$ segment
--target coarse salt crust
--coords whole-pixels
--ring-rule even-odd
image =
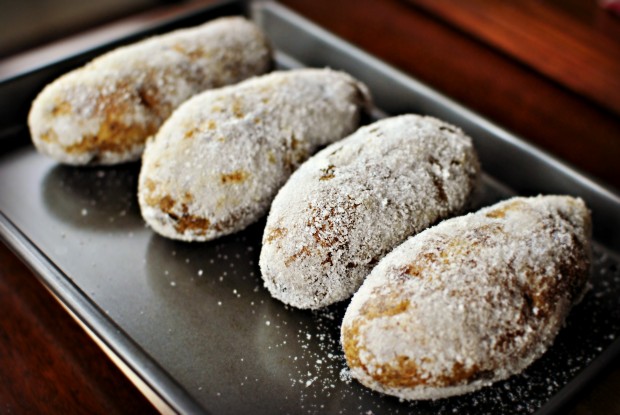
[[[434,118],[410,114],[385,119],[361,128],[349,137],[324,149],[301,166],[279,192],[272,205],[264,232],[260,263],[263,281],[272,296],[294,307],[316,309],[350,297],[382,256],[411,235],[421,231],[441,219],[460,212],[467,203],[479,177],[479,163],[470,138],[458,128]]]
[[[384,258],[371,273],[350,303],[342,322],[341,341],[352,376],[369,388],[405,399],[438,399],[473,391],[520,372],[543,354],[554,340],[573,304],[581,299],[588,286],[590,255],[590,214],[582,200],[566,196],[539,196],[532,198],[513,198],[468,215],[447,220],[409,239]]]
[[[265,214],[275,194],[301,162],[308,158],[318,147],[340,139],[357,128],[363,111],[370,105],[370,96],[365,86],[345,73],[324,69],[300,69],[277,72],[245,81],[237,85],[205,92],[194,97],[178,108],[157,134],[147,145],[140,174],[138,195],[143,218],[157,232],[166,237],[188,241],[206,241],[241,230]]]
[[[65,164],[112,164],[140,159],[146,139],[154,133],[177,106],[193,95],[206,89],[224,86],[268,71],[272,64],[271,50],[266,38],[257,26],[241,17],[228,17],[215,20],[194,28],[184,29],[151,38],[114,50],[95,59],[86,65],[62,76],[44,88],[33,103],[29,115],[28,122],[33,142],[39,151]]]

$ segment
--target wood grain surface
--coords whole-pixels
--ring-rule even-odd
[[[589,25],[555,5],[538,0],[504,1],[470,0],[459,3],[457,8],[451,0],[409,0],[411,4],[429,12],[457,28],[519,61],[576,93],[591,99],[595,103],[620,115],[620,43],[618,39],[619,34],[615,26],[608,25],[606,30],[592,30]],[[613,16],[600,10],[600,19],[617,20]]]
[[[329,30],[426,83],[538,146],[567,161],[597,179],[620,189],[620,120],[618,116],[617,61],[612,62],[604,52],[606,48],[617,50],[620,40],[620,20],[600,10],[595,1],[561,0],[530,0],[519,2],[464,0],[460,2],[413,0],[359,0],[355,1],[303,0],[282,0],[284,4]],[[156,411],[44,288],[37,279],[6,246],[0,244],[0,413],[93,414],[148,414]],[[571,415],[620,414],[620,363],[616,362],[605,375],[580,397]],[[547,43],[544,38],[528,39],[537,45],[535,49],[527,41],[530,31],[528,24],[545,34],[579,27],[577,32],[557,36],[564,40]],[[552,49],[554,43],[580,47],[578,55]],[[161,16],[155,12],[131,21],[147,26]],[[24,60],[17,59],[12,62],[30,62],[38,56],[48,56],[43,49]],[[515,16],[523,27],[516,27],[505,19]],[[54,45],[54,53],[61,53],[64,43]],[[604,48],[589,41],[603,39]],[[178,7],[196,7],[192,2]],[[114,37],[114,29],[105,35]],[[563,56],[549,56],[557,51]]]

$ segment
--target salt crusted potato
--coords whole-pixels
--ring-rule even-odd
[[[63,163],[76,165],[91,164],[111,164],[140,159],[146,139],[156,131],[175,108],[191,96],[206,89],[228,85],[269,70],[272,62],[270,48],[265,37],[257,26],[241,17],[229,17],[212,21],[200,26],[154,37],[107,53],[80,68],[66,74],[47,86],[33,102],[28,121],[33,142],[39,151]]]
[[[405,399],[437,399],[470,392],[520,372],[543,354],[553,341],[573,304],[581,299],[588,285],[590,256],[590,214],[582,200],[564,196],[540,196],[533,198],[514,198],[465,216],[447,220],[411,238],[385,257],[372,272],[350,303],[342,323],[341,342],[353,377],[372,389]]]
[[[166,237],[188,241],[206,241],[241,230],[265,214],[274,196],[296,167],[320,146],[338,140],[357,128],[362,110],[370,103],[366,87],[345,73],[324,69],[302,69],[274,73],[249,80],[234,86],[208,91],[193,98],[178,108],[157,134],[147,145],[139,178],[139,201],[143,218],[155,231]]]
[[[475,187],[479,172],[479,163],[471,141],[460,129],[433,118],[414,115],[406,115],[382,120],[362,128],[347,138],[326,148],[303,164],[280,191],[274,201],[267,221],[260,258],[260,266],[264,283],[272,296],[294,307],[316,309],[350,297],[380,258],[409,236],[423,230],[438,220],[459,212],[465,205]]]

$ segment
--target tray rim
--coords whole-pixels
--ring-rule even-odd
[[[183,413],[209,413],[123,330],[109,317],[42,252],[4,213],[0,210],[0,238],[28,267],[52,294],[70,313],[96,341],[100,341],[165,404],[168,411]],[[371,63],[394,79],[414,85],[433,100],[452,109],[486,129],[513,146],[520,148],[598,193],[620,207],[620,194],[556,157],[540,149],[408,75],[329,32],[280,4],[268,0],[255,2],[245,15],[255,20],[259,10],[268,10],[280,14],[292,22],[318,33],[341,49],[345,49],[367,62]],[[535,414],[552,414],[566,408],[578,394],[584,390],[588,383],[605,371],[609,364],[620,356],[620,338],[617,338],[600,354],[538,410]],[[80,58],[89,53],[100,51],[128,40],[151,33],[172,24],[183,24],[182,22],[198,15],[209,17],[209,13],[231,5],[246,8],[247,2],[243,0],[225,0],[200,9],[166,19],[138,32],[54,61],[17,76],[0,81],[0,88],[12,81],[25,78],[45,69]]]
[[[128,375],[118,363],[124,364],[160,401],[148,399],[155,407],[165,412],[190,413],[208,413],[152,358],[126,333],[75,285],[31,240],[8,219],[4,213],[0,211],[0,238],[35,275],[50,292],[98,345],[104,345],[107,349],[118,361],[112,360],[126,377]],[[146,394],[139,386],[132,382],[147,398]]]

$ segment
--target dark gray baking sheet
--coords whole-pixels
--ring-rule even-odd
[[[237,414],[314,413],[473,413],[548,413],[561,411],[620,351],[620,272],[617,254],[620,250],[620,200],[618,196],[435,92],[320,29],[278,5],[259,2],[251,15],[263,26],[275,45],[281,66],[303,65],[344,69],[369,84],[379,107],[389,113],[419,112],[438,116],[463,127],[475,140],[486,175],[477,205],[489,204],[513,194],[564,193],[582,196],[593,210],[596,244],[591,291],[573,311],[551,350],[522,374],[466,396],[430,402],[405,402],[369,391],[350,379],[338,341],[339,324],[347,302],[316,312],[293,310],[272,299],[262,285],[257,264],[264,220],[239,233],[210,243],[190,244],[162,239],[143,225],[135,197],[139,164],[102,168],[77,168],[61,166],[33,151],[24,124],[25,110],[15,105],[11,117],[2,109],[3,154],[0,158],[0,234],[83,324],[173,410],[185,413]],[[6,106],[10,94],[18,93],[21,100],[28,103],[46,80],[80,63],[108,46],[0,83],[0,100]],[[246,13],[243,3],[229,2],[221,6],[178,19],[153,29],[159,31],[193,24],[223,14]]]

